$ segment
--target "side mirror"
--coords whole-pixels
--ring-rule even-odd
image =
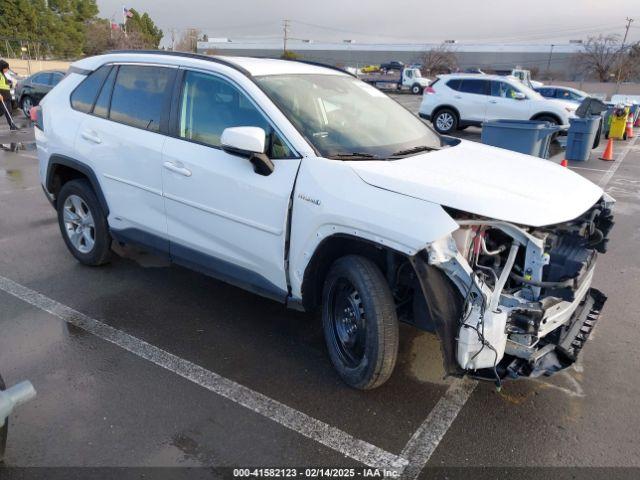
[[[514,96],[513,98],[517,100],[524,100],[527,98],[525,93],[519,92],[515,92]]]
[[[224,130],[221,137],[221,148],[228,153],[246,158],[251,162],[254,167],[254,171],[260,175],[267,176],[274,172],[275,167],[273,163],[265,153],[266,137],[266,133],[262,128],[256,127],[231,127]]]

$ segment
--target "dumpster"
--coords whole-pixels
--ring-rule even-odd
[[[594,147],[595,139],[599,132],[601,117],[599,116],[590,116],[587,118],[569,118],[570,126],[567,135],[567,141],[565,159],[575,161],[585,161],[589,160],[590,152]]]
[[[549,154],[549,148],[552,136],[560,130],[560,126],[554,124],[549,122],[539,121],[511,120],[496,120],[483,123],[481,137],[482,143],[542,158],[548,158]]]
[[[630,112],[629,106],[617,105],[614,109],[610,116],[609,124],[610,126],[607,134],[607,138],[626,140],[626,130],[627,118]]]

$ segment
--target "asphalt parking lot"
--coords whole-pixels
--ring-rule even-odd
[[[346,388],[334,371],[325,350],[321,329],[315,316],[288,311],[280,305],[196,273],[167,264],[149,254],[130,248],[119,251],[109,266],[94,269],[81,266],[68,253],[59,232],[55,213],[41,192],[36,155],[31,146],[17,152],[0,151],[0,371],[8,385],[29,378],[39,392],[37,397],[12,415],[6,466],[335,466],[362,465],[397,468],[407,478],[428,478],[431,467],[508,467],[640,466],[640,418],[636,400],[640,394],[640,332],[638,328],[640,265],[640,148],[635,139],[615,146],[616,162],[597,161],[602,145],[589,162],[569,166],[604,188],[619,201],[608,253],[600,259],[594,286],[609,296],[604,312],[577,365],[549,379],[508,382],[499,393],[492,384],[442,378],[439,348],[434,336],[403,325],[399,361],[392,379],[380,389],[364,393]],[[416,113],[420,97],[400,94],[398,100]],[[470,128],[461,134],[471,140],[479,140],[479,129]],[[561,161],[561,152],[550,160]]]

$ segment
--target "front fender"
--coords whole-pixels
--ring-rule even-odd
[[[407,196],[369,185],[356,174],[347,162],[314,157],[303,159],[293,197],[292,222],[289,255],[289,266],[292,298],[300,299],[304,272],[321,242],[330,236],[341,234],[364,239],[369,242],[395,250],[408,256],[412,256],[424,249],[426,245],[456,230],[459,226],[440,205]]]

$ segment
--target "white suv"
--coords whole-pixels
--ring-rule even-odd
[[[425,90],[419,112],[420,117],[432,121],[435,128],[440,133],[449,134],[456,130],[472,126],[479,126],[485,121],[501,119],[530,120],[548,121],[566,128],[569,123],[569,118],[574,117],[578,105],[568,101],[547,99],[515,78],[494,75],[476,74],[453,74],[440,76]]]
[[[567,169],[536,158],[439,135],[383,93],[344,72],[322,66],[290,61],[149,52],[120,52],[80,60],[36,109],[36,134],[42,184],[57,213],[62,236],[70,252],[86,266],[108,262],[112,240],[142,245],[174,261],[304,311],[320,310],[330,358],[343,379],[354,388],[369,389],[385,383],[395,366],[399,340],[399,320],[439,334],[447,375],[470,375],[490,380],[549,373],[572,364],[604,299],[591,288],[597,250],[603,252],[612,223],[611,200],[599,187]]]

